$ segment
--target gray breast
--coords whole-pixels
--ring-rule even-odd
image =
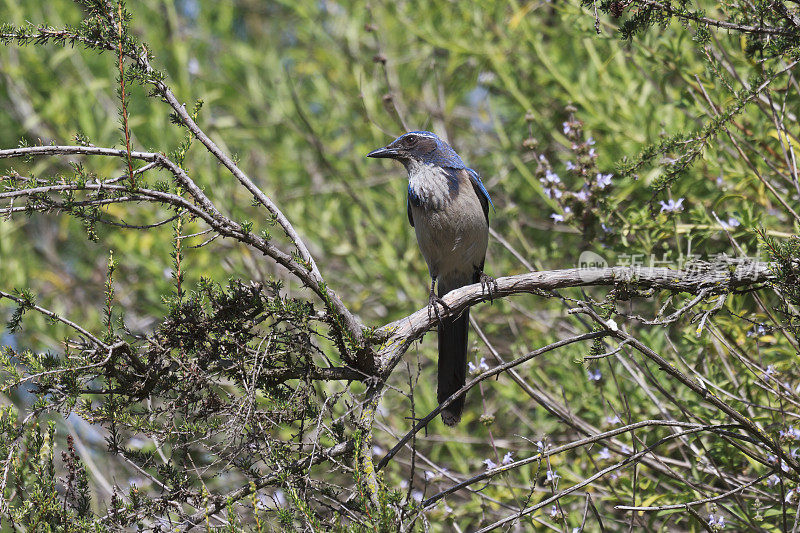
[[[455,177],[459,179],[454,186],[449,180],[450,176],[439,167],[418,167],[413,170],[409,167],[409,200],[419,247],[428,265],[431,276],[438,277],[458,272],[471,275],[474,269],[482,264],[488,241],[488,227],[479,199],[465,176],[456,173]],[[415,196],[418,201],[412,201]]]

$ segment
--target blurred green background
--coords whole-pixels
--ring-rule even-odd
[[[598,171],[615,173],[615,163],[670,135],[699,128],[711,113],[702,91],[721,107],[734,99],[722,80],[709,71],[706,56],[720,49],[745,78],[762,67],[746,58],[737,36],[719,34],[710,53],[694,44],[691,32],[678,25],[621,42],[610,19],[595,20],[592,12],[566,2],[395,2],[141,0],[130,4],[132,30],[148,47],[176,95],[190,107],[200,98],[204,103],[198,122],[221,148],[236,155],[242,167],[285,213],[306,240],[327,282],[368,325],[380,326],[425,306],[429,279],[405,212],[406,175],[402,167],[363,157],[407,129],[429,129],[448,139],[468,165],[479,171],[497,209],[490,214],[491,227],[508,242],[490,239],[486,270],[495,277],[527,271],[515,252],[537,269],[571,268],[582,250],[593,250],[614,265],[637,254],[676,262],[682,253],[710,254],[734,250],[711,213],[740,222],[730,230],[747,253],[757,253],[753,227],[763,225],[778,235],[795,231],[730,145],[714,142],[691,172],[675,183],[669,196],[684,199],[684,211],[672,217],[661,213],[650,184],[661,172],[658,166],[626,179],[615,177],[598,217],[606,229],[586,237],[577,223],[556,223],[550,215],[562,211],[542,190],[538,156],[543,155],[568,185],[578,191],[581,183],[565,169],[575,152],[561,125],[573,115],[595,142]],[[132,332],[148,333],[166,310],[161,296],[171,291],[171,226],[141,232],[98,226],[98,242],[87,240],[82,222],[63,216],[35,214],[0,221],[0,289],[31,287],[41,303],[78,322],[99,327],[108,250],[118,258],[117,301]],[[117,57],[73,47],[5,47],[0,48],[0,147],[42,143],[71,144],[77,132],[99,146],[122,146],[116,91]],[[463,424],[451,433],[438,428],[418,441],[421,452],[461,474],[483,469],[482,460],[496,457],[492,448],[517,453],[535,448],[531,443],[546,434],[556,441],[569,435],[562,424],[502,378],[471,392]],[[630,409],[633,420],[660,415],[633,379],[610,380],[619,363],[608,360],[599,365],[607,378],[593,382],[580,362],[587,349],[576,344],[518,369],[525,379],[570,405],[575,414],[601,427],[616,412]],[[559,299],[523,295],[475,308],[472,314],[506,360],[571,333],[586,331]],[[201,278],[288,279],[283,271],[241,246],[219,239],[203,247],[184,250],[186,288]],[[253,220],[256,231],[268,226],[245,192],[198,144],[189,151],[184,167],[213,200],[236,220]],[[185,133],[170,123],[168,107],[132,85],[129,108],[133,149],[169,152],[177,147]],[[415,402],[416,415],[434,408],[435,343],[429,335],[406,355],[407,368],[399,367],[392,384],[402,390],[419,371]],[[77,25],[85,14],[71,1],[23,2],[0,0],[0,19],[15,24]],[[686,325],[670,329],[639,327],[636,334],[657,351],[674,346],[683,354],[703,354],[711,342]],[[376,445],[385,449],[409,428],[410,404],[406,396],[391,391],[384,397]],[[754,107],[737,119],[756,153],[780,154],[779,137],[771,120]],[[1,337],[4,344],[44,349],[57,347],[68,331],[31,315],[21,333]],[[30,161],[0,160],[0,172],[53,176],[71,171],[63,158],[41,158]],[[152,206],[113,206],[107,215],[134,224],[152,224],[171,215]],[[554,458],[565,481],[581,480],[591,464],[581,455]],[[718,319],[734,340],[755,347],[757,339],[746,336],[751,324],[723,315]],[[84,159],[86,168],[104,178],[123,174],[121,160]],[[763,362],[789,369],[786,346],[766,343]],[[466,496],[470,504],[457,512],[475,521],[485,500]],[[518,488],[498,485],[486,490],[495,498],[517,497]],[[726,304],[732,311],[747,313],[752,302],[742,295]],[[473,362],[489,355],[484,345],[472,332]],[[407,473],[401,461],[386,476],[395,487]],[[638,302],[637,313],[658,310],[659,303]],[[481,415],[495,416],[493,426],[478,422]],[[13,308],[0,301],[0,319]],[[632,486],[620,482],[620,494],[630,494]],[[290,294],[308,295],[290,282]],[[190,223],[184,234],[205,229]],[[189,246],[204,242],[202,236],[186,241]]]

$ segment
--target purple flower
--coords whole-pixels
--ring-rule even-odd
[[[545,181],[549,183],[560,183],[561,181],[558,175],[550,170],[551,169],[547,169],[546,172],[545,177]]]
[[[670,213],[683,211],[683,207],[682,204],[685,198],[680,198],[676,201],[671,198],[668,202],[660,201],[661,208],[660,212],[663,213],[665,212]]]
[[[578,200],[582,202],[587,202],[589,198],[589,193],[585,190],[581,190],[580,192],[576,193],[574,193],[574,197]]]
[[[497,467],[497,464],[493,461],[491,459],[487,458],[488,459],[483,460],[483,462],[486,466],[486,470],[491,470]]]
[[[513,462],[513,452],[507,452],[504,456],[501,464],[505,465],[509,464]]]
[[[472,362],[468,362],[468,369],[471,374],[480,374],[481,372],[490,370],[490,369],[484,357],[482,357],[477,365]]]
[[[571,161],[567,161],[565,164],[565,168],[570,171],[574,170],[576,168],[575,164]]]
[[[562,222],[565,220],[564,219],[563,215],[555,213],[554,213],[550,215],[550,218],[553,219],[554,222]]]
[[[602,374],[600,370],[598,369],[590,369],[588,370],[587,371],[588,379],[591,381],[598,381],[602,379]]]
[[[566,135],[570,133],[571,129],[569,122],[565,122],[562,124],[563,128],[563,133]]]
[[[734,228],[735,228],[741,225],[739,221],[734,217],[729,217],[727,221],[722,223],[723,227],[727,229]]]
[[[552,189],[546,188],[544,189],[545,195],[549,198],[551,198],[560,199],[562,195],[562,191],[560,189],[554,188]]]
[[[610,450],[606,447],[605,447],[599,451],[597,458],[600,460],[607,460],[611,458]]]
[[[611,180],[613,176],[612,174],[606,174],[598,173],[596,176],[596,184],[598,188],[603,189],[611,184]]]

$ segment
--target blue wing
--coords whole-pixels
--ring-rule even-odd
[[[474,190],[482,206],[484,214],[488,224],[489,205],[494,211],[494,207],[488,192],[484,186],[477,172],[470,168],[466,168],[467,173]]]

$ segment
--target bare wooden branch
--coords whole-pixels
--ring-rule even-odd
[[[579,268],[526,273],[497,279],[497,290],[493,291],[492,298],[500,298],[520,293],[541,293],[548,290],[572,287],[603,286],[634,289],[651,289],[698,294],[722,294],[746,287],[750,287],[770,281],[773,277],[770,263],[723,257],[714,262],[697,262],[682,270],[674,270],[662,267],[612,267],[592,269]],[[381,358],[379,365],[381,376],[385,378],[391,372],[410,345],[436,324],[436,318],[429,315],[426,307],[408,316],[380,328],[376,333],[376,338],[382,343],[378,354]],[[443,297],[450,310],[443,316],[460,314],[465,308],[490,299],[479,283],[452,291]]]

